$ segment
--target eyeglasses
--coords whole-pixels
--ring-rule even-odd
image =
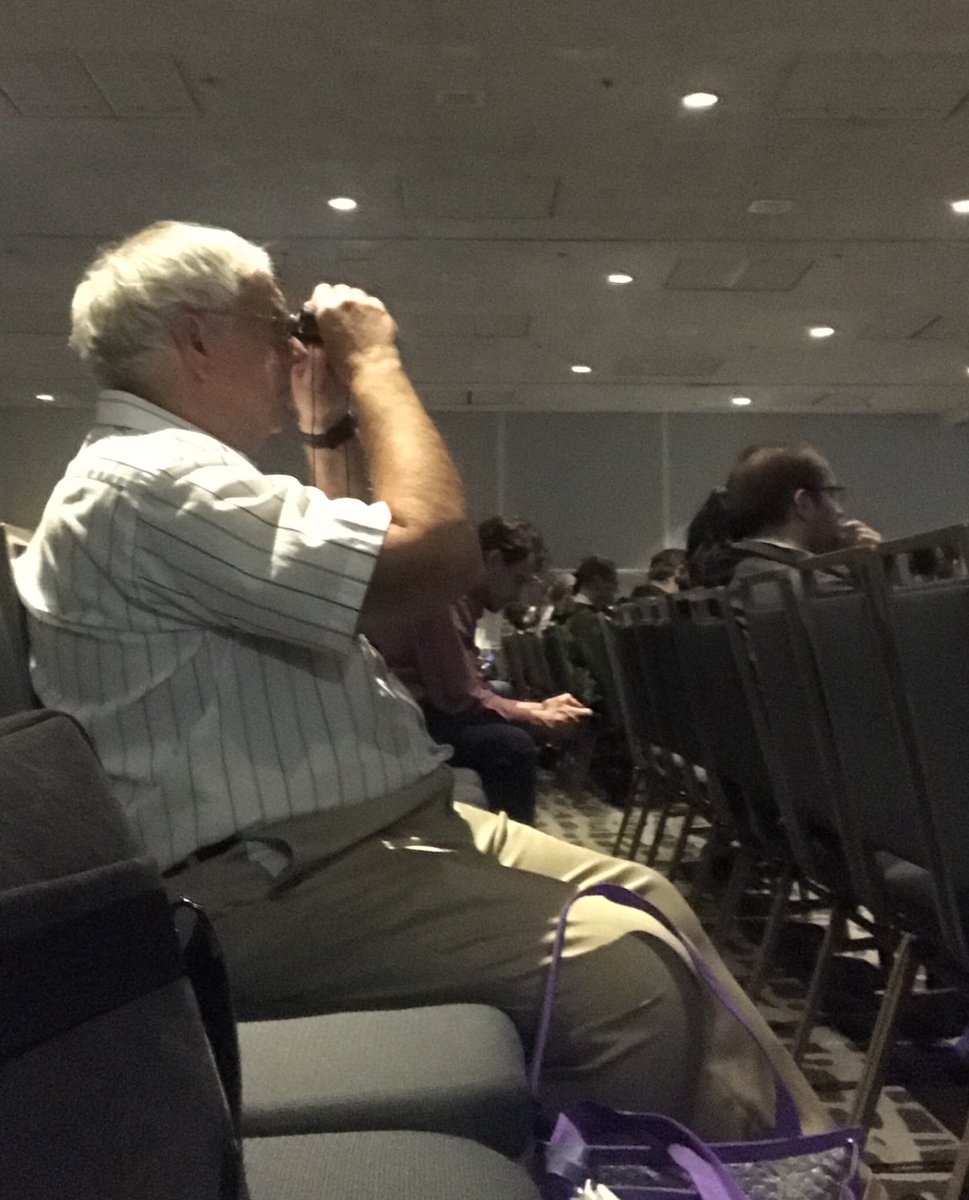
[[[267,322],[272,326],[273,334],[281,340],[295,338],[306,344],[322,342],[315,318],[311,312],[302,309],[297,315],[281,311],[265,314],[227,309],[216,309],[209,308],[195,310],[247,321]]]

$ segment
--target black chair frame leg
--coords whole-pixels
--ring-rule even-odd
[[[871,1124],[883,1082],[887,1058],[904,1004],[911,993],[918,964],[913,952],[914,937],[906,932],[901,938],[868,1048],[863,1071],[848,1124],[859,1125],[867,1130]]]

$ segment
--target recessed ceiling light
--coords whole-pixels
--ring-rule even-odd
[[[828,338],[834,335],[836,331],[833,327],[826,325],[818,325],[807,328],[809,336],[815,339],[823,339]]]
[[[34,397],[38,400],[44,402],[53,402],[55,399],[54,395],[46,393],[39,393]]]
[[[614,285],[623,285],[631,283],[633,280],[633,276],[625,273],[618,272],[607,275],[607,282]]]
[[[328,206],[335,210],[343,212],[353,211],[358,207],[357,203],[354,199],[347,197],[333,197],[328,200]]]
[[[706,109],[715,106],[719,100],[719,96],[710,92],[695,92],[683,96],[681,100],[682,106],[688,109]]]
[[[591,366],[583,364],[573,364],[570,369],[572,373],[579,374],[589,374],[592,370]]]
[[[950,206],[953,212],[959,214],[965,214],[969,213],[969,199],[961,199],[950,202]]]
[[[731,404],[738,407],[745,407],[751,405],[752,399],[746,396],[735,396],[731,398]]]

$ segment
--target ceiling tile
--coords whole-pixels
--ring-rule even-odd
[[[0,61],[0,89],[23,117],[42,117],[80,118],[111,117],[111,110],[77,56],[66,51],[31,54],[14,60],[8,59]]]
[[[123,118],[141,118],[196,115],[196,108],[176,61],[171,55],[144,52],[121,55],[89,55],[84,57],[84,65],[114,114]]]
[[[499,174],[465,175],[457,172],[451,175],[406,177],[401,180],[403,214],[409,218],[420,219],[491,220],[495,219],[516,220],[545,219],[552,215],[558,181],[556,177],[547,176]]]
[[[675,290],[787,291],[794,287],[813,265],[812,258],[765,255],[733,255],[712,254],[699,256],[688,255],[678,260],[665,283],[666,289]]]
[[[783,116],[792,117],[842,119],[886,119],[903,120],[944,118],[954,109],[969,89],[969,56],[953,54],[912,53],[889,55],[874,53],[839,53],[820,55],[806,55],[798,61],[777,96],[774,109]]]

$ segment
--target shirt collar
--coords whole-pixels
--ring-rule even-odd
[[[100,393],[96,411],[96,425],[101,426],[112,426],[147,433],[173,428],[197,432],[204,432],[186,420],[134,394],[122,390],[108,389]]]

